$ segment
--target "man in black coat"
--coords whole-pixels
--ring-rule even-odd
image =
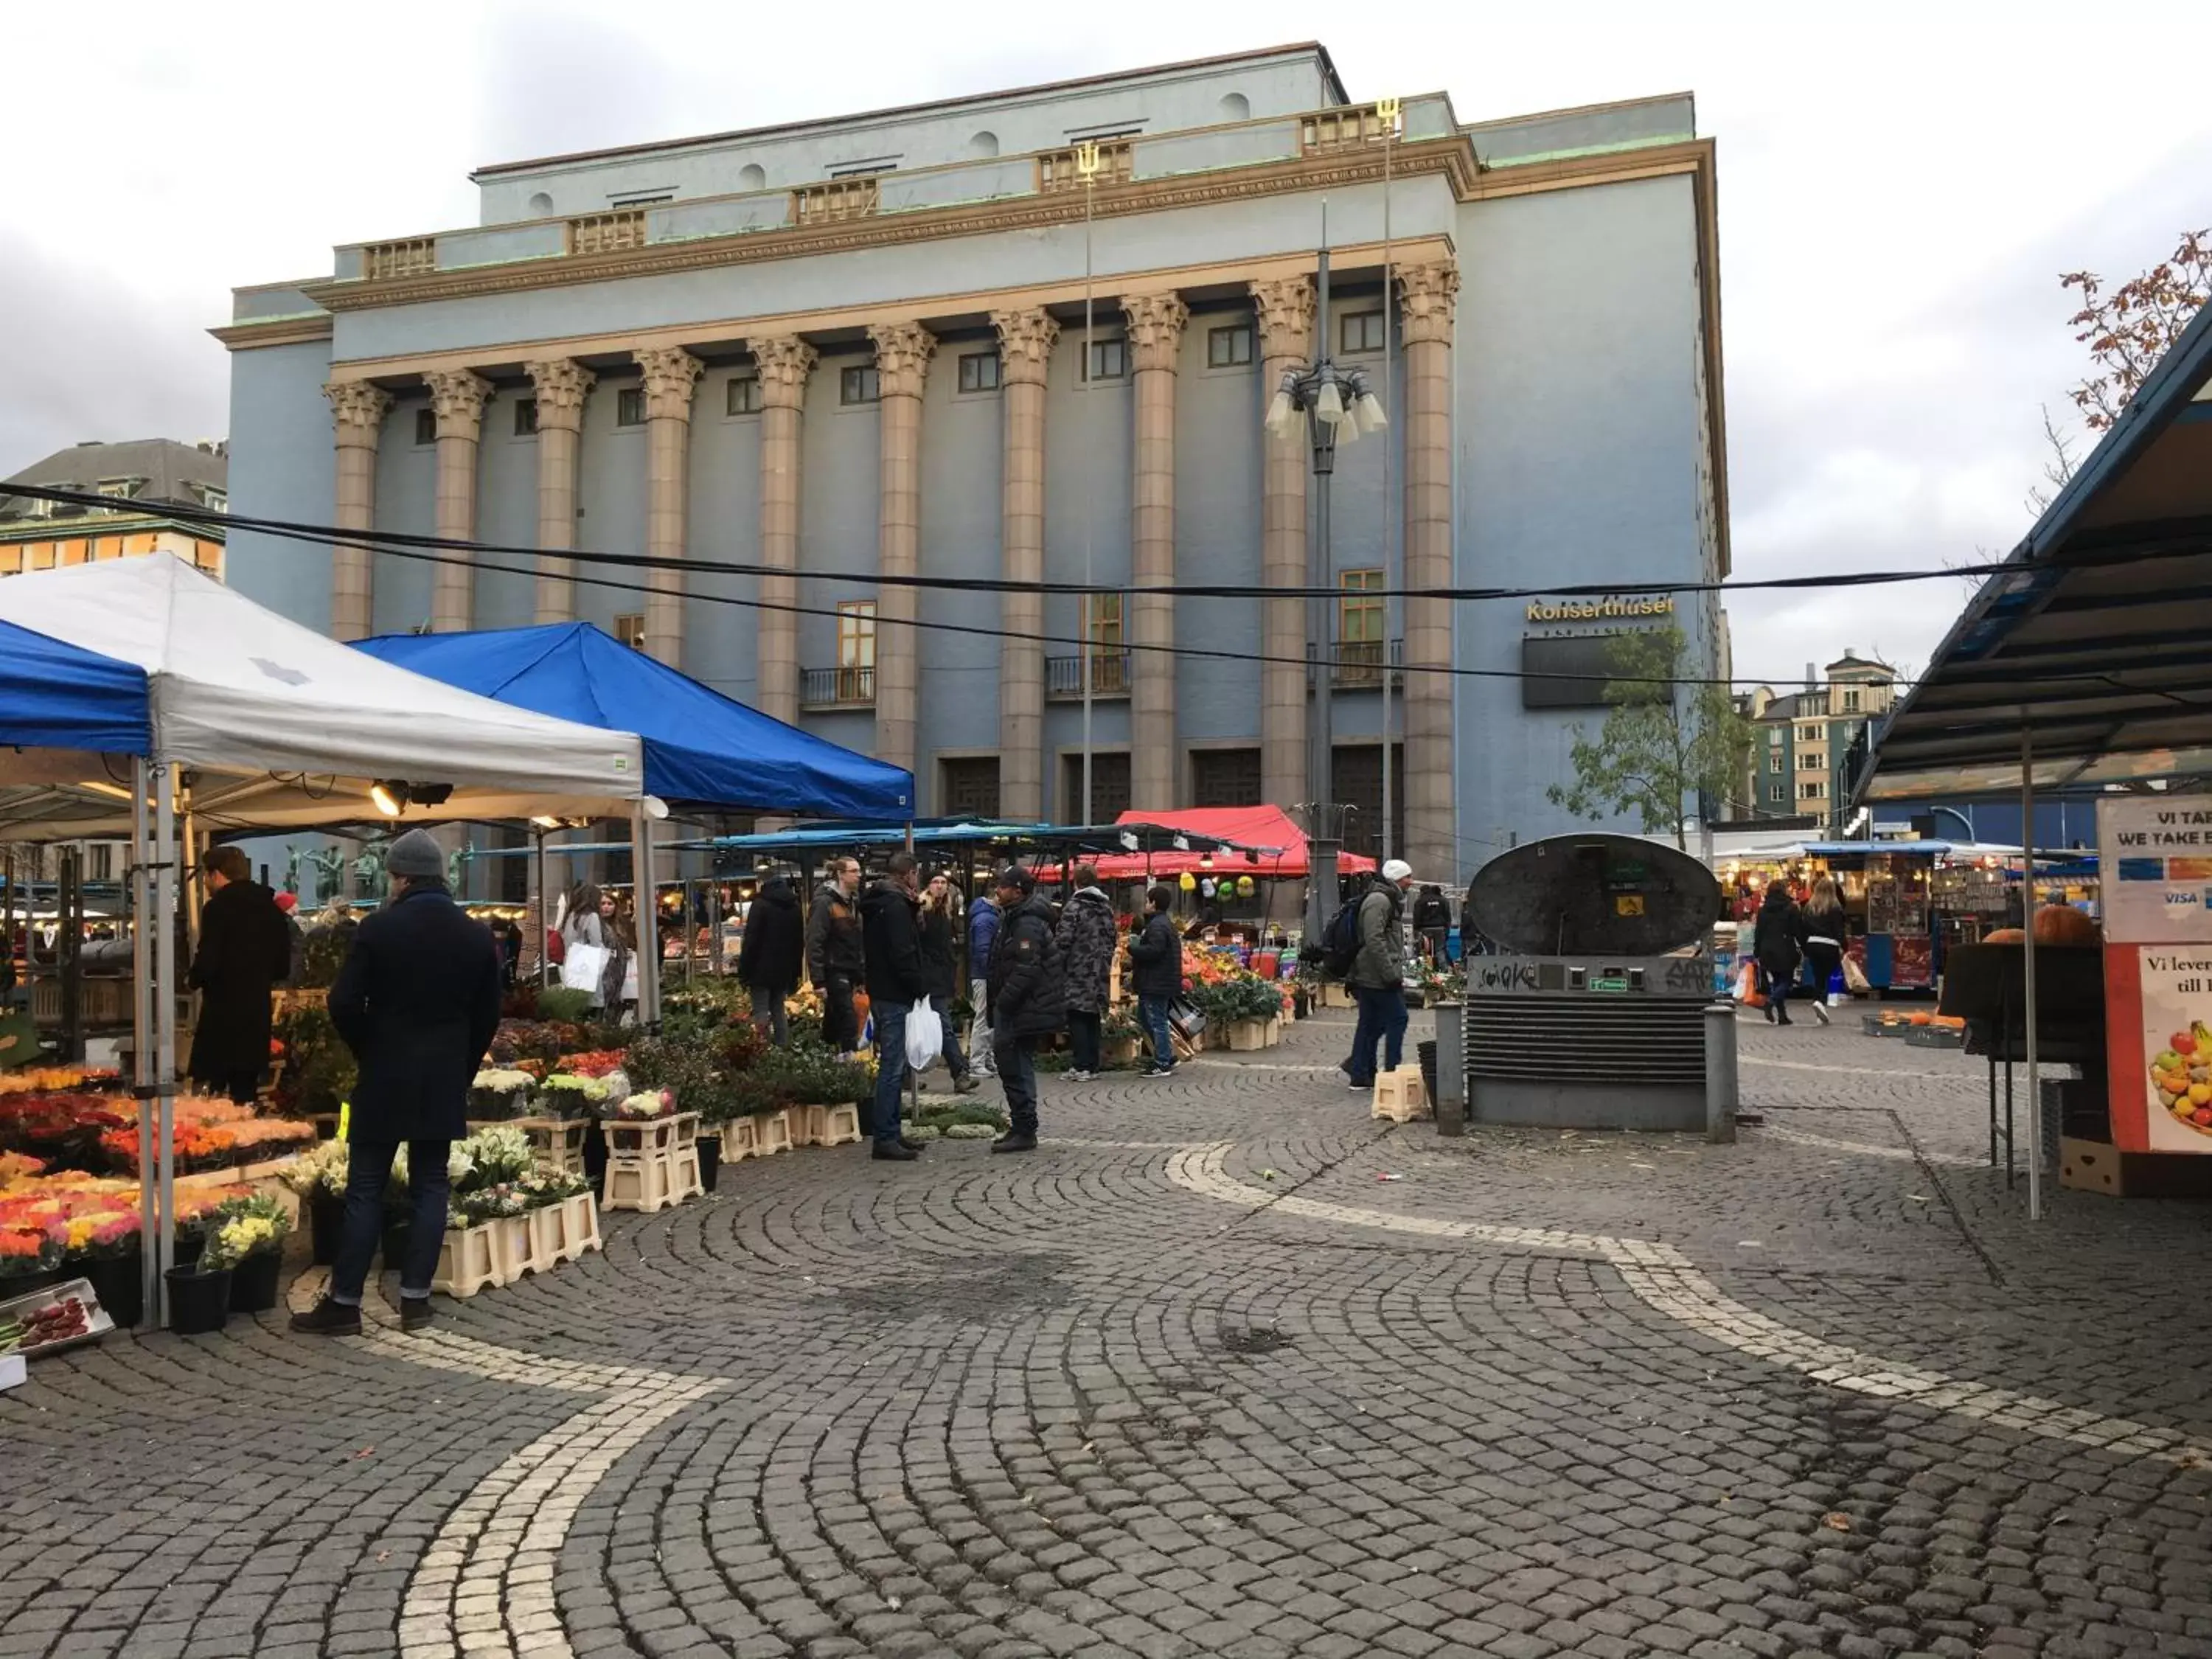
[[[384,1193],[398,1146],[407,1145],[412,1216],[400,1283],[403,1328],[416,1329],[428,1322],[430,1290],[447,1220],[450,1146],[466,1133],[465,1110],[472,1082],[498,1026],[502,998],[499,951],[488,927],[468,918],[446,888],[444,852],[428,832],[417,828],[393,841],[385,858],[392,894],[386,907],[361,925],[330,998],[331,1019],[358,1061],[348,1130],[349,1158],[343,1233],[328,1294],[311,1310],[292,1319],[294,1329],[335,1335],[360,1332],[362,1295],[382,1228]]]
[[[805,957],[810,980],[824,997],[824,1036],[834,1051],[850,1054],[859,1047],[860,1026],[853,995],[865,972],[865,955],[857,902],[860,885],[860,866],[858,859],[845,854],[832,860],[829,878],[816,894],[806,932]]]
[[[1140,1076],[1149,1079],[1172,1076],[1176,1064],[1170,1029],[1170,1010],[1182,992],[1182,941],[1170,917],[1175,889],[1160,883],[1148,890],[1146,918],[1129,945],[1134,990],[1138,998],[1140,1019],[1153,1044],[1154,1055]]]
[[[906,1030],[908,1016],[916,1004],[927,1002],[930,994],[929,977],[922,953],[919,921],[918,865],[914,854],[901,850],[888,860],[885,877],[868,890],[860,902],[866,978],[874,1028],[878,1073],[872,1117],[872,1157],[880,1160],[912,1161],[920,1146],[902,1135],[899,1105],[907,1067]]]
[[[203,877],[210,896],[201,913],[200,943],[191,966],[188,983],[202,994],[188,1067],[190,1077],[240,1103],[252,1104],[269,1060],[272,1025],[272,988],[289,978],[293,942],[286,917],[269,889],[252,880],[249,862],[241,849],[227,846],[211,849],[202,864]]]
[[[799,986],[805,959],[805,921],[788,878],[778,874],[766,880],[750,903],[744,921],[738,964],[738,980],[748,988],[755,1026],[778,1048],[788,1043],[787,1000]]]
[[[1036,892],[1032,876],[1018,866],[1009,866],[996,878],[999,900],[1005,916],[993,950],[988,978],[994,1054],[1012,1122],[1009,1133],[993,1142],[994,1152],[1024,1152],[1036,1149],[1038,1127],[1035,1056],[1039,1039],[1061,1030],[1066,1019],[1066,983],[1052,908],[1047,897]]]

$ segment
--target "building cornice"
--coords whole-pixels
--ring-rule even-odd
[[[380,279],[331,280],[306,286],[306,297],[332,313],[490,295],[872,249],[913,241],[1047,228],[1084,222],[1084,192],[1069,190],[840,222],[654,244],[594,254],[562,256]],[[1236,201],[1382,182],[1384,161],[1379,148],[1325,151],[1286,161],[1096,187],[1091,216],[1100,219],[1213,206]],[[1390,161],[1394,179],[1446,176],[1460,200],[1471,198],[1480,172],[1472,145],[1465,137],[1400,143]]]
[[[210,328],[207,332],[233,351],[331,340],[334,331],[334,319],[327,313],[243,322]]]

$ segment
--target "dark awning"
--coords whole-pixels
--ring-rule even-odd
[[[1855,777],[1853,803],[2015,791],[2021,786],[2023,732],[2032,745],[2037,790],[2212,774],[2212,307],[2206,307],[2151,374],[2133,401],[2006,562],[2013,568],[1987,580],[1954,625],[1917,684],[1887,721]]]

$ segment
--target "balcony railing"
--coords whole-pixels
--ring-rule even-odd
[[[1302,146],[1307,153],[1382,142],[1390,129],[1375,106],[1371,105],[1316,112],[1304,117],[1302,125]]]
[[[1337,641],[1331,668],[1331,683],[1338,690],[1379,689],[1382,684],[1386,653],[1383,641]],[[1403,690],[1403,640],[1400,639],[1388,641],[1387,659],[1391,672],[1390,683],[1393,692]]]
[[[878,211],[879,198],[879,179],[870,175],[830,181],[800,187],[790,191],[790,222],[794,225],[814,225],[870,216]]]
[[[802,671],[801,706],[810,710],[873,707],[875,701],[875,668],[872,665],[807,669]]]
[[[1081,188],[1084,181],[1079,161],[1084,145],[1040,154],[1036,159],[1036,190],[1040,194]],[[1097,164],[1095,183],[1105,186],[1131,182],[1134,175],[1134,146],[1127,139],[1100,141],[1096,145]]]
[[[1130,692],[1129,653],[1125,650],[1101,650],[1092,653],[1091,690],[1093,699],[1127,697]],[[1047,692],[1049,699],[1079,701],[1083,695],[1083,656],[1079,653],[1047,658]]]
[[[370,278],[387,278],[431,271],[436,269],[436,237],[426,236],[369,245],[363,249],[364,275]]]
[[[642,209],[629,209],[570,218],[568,222],[568,246],[570,253],[578,255],[615,251],[644,246],[646,240],[646,216]]]

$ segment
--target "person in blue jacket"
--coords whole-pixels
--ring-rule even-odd
[[[975,1075],[988,1077],[997,1075],[993,1053],[987,975],[992,951],[1001,925],[1001,910],[988,893],[979,894],[969,908],[968,927],[968,979],[972,1014],[967,1048]]]

